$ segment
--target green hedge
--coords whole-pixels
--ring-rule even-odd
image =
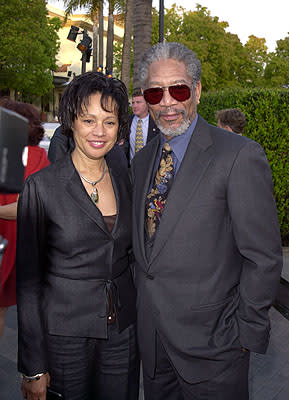
[[[289,246],[289,90],[285,89],[279,90],[258,89],[238,90],[232,90],[228,89],[220,92],[211,92],[203,93],[201,97],[201,101],[198,107],[199,114],[212,124],[216,125],[215,112],[225,108],[239,108],[246,116],[247,122],[244,135],[260,143],[264,149],[272,170],[278,214],[283,245]]]

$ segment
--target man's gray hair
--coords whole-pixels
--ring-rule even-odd
[[[155,45],[147,50],[143,55],[141,59],[139,64],[138,75],[141,86],[145,87],[148,76],[148,72],[149,68],[152,63],[157,61],[164,60],[173,59],[184,63],[186,67],[188,75],[192,78],[192,82],[195,87],[198,81],[200,81],[201,75],[201,64],[195,53],[184,45],[180,43],[174,42],[162,42]]]

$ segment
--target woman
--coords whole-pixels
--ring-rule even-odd
[[[120,169],[116,153],[111,157],[111,150],[116,142],[127,134],[128,102],[127,92],[123,83],[116,79],[109,79],[93,72],[89,72],[74,79],[65,90],[61,100],[59,117],[65,135],[73,135],[75,149],[47,168],[27,180],[19,200],[18,222],[17,271],[18,326],[19,332],[18,368],[24,375],[22,386],[23,397],[29,400],[45,400],[47,387],[60,394],[67,400],[137,400],[139,366],[135,335],[135,292],[129,262],[129,255],[131,247],[131,222],[130,184],[126,169]]]
[[[17,204],[18,194],[4,194],[0,193],[0,234],[4,238],[8,240],[8,245],[4,253],[1,265],[0,286],[0,336],[2,336],[5,324],[5,315],[8,307],[16,304],[16,275],[15,266],[16,244],[16,228]],[[24,157],[26,166],[25,171],[25,179],[31,174],[49,165],[49,162],[45,150],[38,146],[44,135],[44,130],[41,123],[39,111],[32,105],[12,100],[6,96],[0,100],[0,106],[7,109],[14,111],[28,119],[28,146],[24,152]]]

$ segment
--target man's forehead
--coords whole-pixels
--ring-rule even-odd
[[[144,102],[145,101],[143,96],[134,96],[132,99],[133,102],[138,102],[136,103]]]
[[[147,82],[150,85],[155,85],[169,83],[167,84],[190,83],[192,78],[188,75],[186,65],[181,61],[173,59],[168,59],[166,60],[160,60],[152,62],[149,68],[148,73],[148,77]]]

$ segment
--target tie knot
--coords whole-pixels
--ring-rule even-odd
[[[172,150],[170,144],[167,142],[165,142],[163,146],[163,150],[168,153],[172,152]]]

